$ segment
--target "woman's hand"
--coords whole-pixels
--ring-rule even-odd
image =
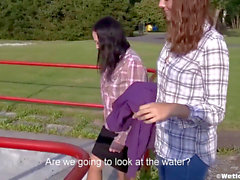
[[[171,105],[166,103],[148,103],[150,104],[146,104],[139,107],[139,111],[135,113],[134,112],[133,118],[137,118],[138,120],[142,120],[146,123],[148,124],[153,123],[159,121],[163,121],[167,119],[171,116]]]
[[[129,132],[130,132],[131,128],[131,127],[126,131],[124,131],[117,133],[118,135],[114,137],[114,139],[111,144],[109,148],[110,153],[111,152],[115,152],[119,153],[124,149],[126,140]]]
[[[124,147],[125,146],[115,140],[114,139],[111,145],[110,144],[109,151],[111,152],[115,152],[120,153],[123,149]]]
[[[134,112],[133,118],[138,118],[136,119],[141,120],[148,124],[160,121],[164,121],[173,116],[176,116],[183,119],[188,117],[190,113],[190,112],[187,106],[179,104],[171,103],[148,103],[150,104],[146,104],[139,107],[139,111],[135,113]]]

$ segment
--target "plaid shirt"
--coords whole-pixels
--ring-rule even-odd
[[[215,159],[217,146],[217,125],[224,119],[227,92],[229,68],[229,59],[227,46],[223,38],[216,30],[206,23],[204,26],[204,34],[198,45],[197,49],[188,53],[187,55],[179,56],[173,53],[170,53],[170,44],[166,43],[160,54],[160,56],[157,64],[158,68],[158,83],[157,102],[162,102],[183,104],[188,106],[190,110],[190,116],[185,120],[174,117],[170,118],[166,121],[157,123],[156,128],[156,136],[155,145],[156,153],[163,158],[172,160],[174,159],[183,160],[190,158],[196,154],[200,157],[200,159],[208,165],[212,165]]]
[[[122,59],[117,65],[111,77],[111,81],[106,80],[106,72],[104,72],[101,78],[101,94],[104,107],[104,119],[106,120],[107,116],[111,113],[112,109],[112,104],[129,86],[133,83],[137,81],[147,81],[147,73],[146,69],[143,65],[140,58],[136,53],[136,52],[129,48]],[[115,139],[121,143],[124,143],[125,140],[128,132],[124,132],[119,134]],[[106,122],[104,127],[108,128]]]

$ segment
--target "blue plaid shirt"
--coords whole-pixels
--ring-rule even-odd
[[[163,158],[171,160],[184,160],[197,154],[203,162],[210,166],[214,161],[216,156],[217,142],[217,125],[224,119],[227,92],[229,69],[229,62],[228,49],[222,36],[216,30],[206,23],[204,27],[204,34],[198,45],[197,49],[188,53],[187,55],[180,56],[170,52],[170,45],[167,41],[161,52],[157,63],[158,71],[158,83],[157,102],[176,103],[186,105],[190,108],[190,116],[186,119],[181,119],[174,117],[162,122],[158,122],[156,126],[156,132],[155,149],[157,154]]]

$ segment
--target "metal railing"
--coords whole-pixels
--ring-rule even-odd
[[[85,103],[75,102],[65,101],[47,100],[43,99],[27,98],[22,97],[4,96],[0,96],[0,100],[16,101],[29,102],[33,103],[50,104],[58,105],[75,106],[85,107],[96,108],[103,108],[103,105],[99,104],[91,103]],[[99,67],[94,65],[73,64],[55,63],[35,62],[22,61],[4,60],[0,60],[0,64],[13,65],[17,65],[36,66],[54,67],[63,68],[72,68],[91,69],[99,69]],[[156,70],[154,69],[149,68],[146,70],[150,73],[154,73],[152,77],[153,79],[156,72]]]
[[[72,156],[78,159],[81,158],[88,159],[89,155],[83,150],[79,147],[64,143],[54,142],[49,141],[31,140],[24,139],[10,138],[0,137],[0,147],[19,149],[48,152],[64,154]],[[18,97],[6,96],[0,96],[0,100],[17,101],[36,103],[61,105],[74,106],[86,107],[95,108],[103,108],[103,105],[99,104],[86,103],[74,102],[64,101],[48,100],[29,98]],[[0,64],[13,65],[39,66],[51,67],[66,68],[70,68],[93,69],[99,69],[99,66],[90,65],[74,64],[54,63],[32,62],[24,61],[20,61],[0,60]],[[75,166],[65,179],[66,180],[74,180],[81,179],[87,171],[89,167],[85,167],[79,168],[76,164]],[[149,78],[151,82],[156,76],[156,70],[154,69],[148,68],[147,72],[154,74]],[[150,156],[148,150],[145,155],[145,159]],[[147,167],[145,163],[143,167]]]
[[[89,154],[81,148],[77,146],[70,144],[58,142],[51,141],[35,140],[24,139],[16,138],[4,137],[0,137],[0,148],[8,148],[26,150],[55,153],[67,155],[71,156],[79,160],[89,160]],[[89,165],[87,165],[80,167],[79,168],[78,163],[76,163],[72,170],[70,172],[64,179],[65,180],[77,180],[82,179],[87,172],[89,167]]]

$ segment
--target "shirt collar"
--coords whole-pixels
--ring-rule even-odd
[[[123,60],[126,55],[130,53],[129,52],[131,48],[129,47],[126,51],[124,55],[122,56],[121,54],[119,58],[122,60]]]
[[[211,29],[211,27],[210,23],[206,20],[203,26],[203,32],[205,33]]]

